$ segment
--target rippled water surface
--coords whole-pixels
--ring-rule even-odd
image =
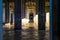
[[[9,30],[4,30],[4,37],[3,35],[4,38],[2,39],[7,40],[49,40],[49,31],[45,31],[43,30],[39,31],[34,29],[29,29],[25,30],[21,30],[19,31],[20,30],[16,31],[12,30],[7,31]]]

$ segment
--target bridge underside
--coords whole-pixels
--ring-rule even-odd
[[[38,15],[38,23],[37,21],[38,27],[37,25],[39,31],[40,30],[45,30],[46,15],[45,6],[45,1],[41,0],[7,0],[9,1],[6,0],[2,2],[6,3],[5,4],[5,17],[6,15],[5,19],[6,17],[5,22],[6,23],[10,22],[11,25],[13,23],[13,19],[14,21],[14,29],[17,30],[22,30],[22,25],[21,27],[22,23],[22,20],[21,19],[25,17],[25,14],[24,15],[21,13],[25,13],[25,8],[26,8],[25,4],[23,3],[30,2],[35,2],[36,4],[35,8],[36,6],[36,10],[35,14]],[[11,13],[11,14],[9,14],[9,12],[10,7],[14,9],[14,14]],[[10,4],[8,3],[14,3],[10,5],[14,5],[9,7]],[[11,19],[9,19],[9,15],[10,15],[11,15]],[[13,18],[12,15],[14,15],[14,19]],[[23,17],[22,18],[22,16],[23,16]],[[28,16],[27,15],[27,17],[28,17]]]

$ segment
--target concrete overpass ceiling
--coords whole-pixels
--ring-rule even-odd
[[[45,1],[49,1],[51,0],[47,0]]]
[[[14,0],[3,0],[3,2],[14,2]]]
[[[14,8],[14,2],[13,4],[14,0],[3,0],[3,7],[5,7],[5,2],[10,2],[11,7]],[[46,0],[45,3],[45,11],[48,12],[49,12],[49,5],[50,7],[49,1],[51,0]],[[35,1],[36,2],[38,0],[21,0],[25,2],[31,1],[34,2]]]
[[[14,0],[3,0],[3,2],[9,1],[10,2],[14,2]],[[36,0],[21,0],[24,1],[38,1]],[[51,0],[44,0],[49,2]]]

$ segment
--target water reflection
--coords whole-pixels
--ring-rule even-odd
[[[4,40],[49,40],[49,38],[46,38],[50,36],[48,35],[48,31],[44,31],[44,30],[38,31],[39,30],[31,29],[31,28],[25,30],[21,30],[21,31],[8,31],[6,30],[4,31]],[[47,37],[46,36],[47,36]]]
[[[14,31],[10,31],[6,30],[4,31],[3,40],[15,40],[13,39],[14,37]]]
[[[15,31],[14,36],[14,40],[21,40],[21,31]]]
[[[39,40],[45,40],[45,31],[43,30],[41,31],[39,31]]]

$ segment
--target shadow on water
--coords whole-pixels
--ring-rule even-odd
[[[42,30],[41,31],[40,30],[38,34],[39,36],[39,40],[46,40],[45,36],[45,32],[46,31]]]
[[[4,34],[4,40],[47,40],[49,39],[45,39],[48,37],[48,34],[47,37],[46,36],[46,31],[43,30],[39,31],[32,28],[27,28],[29,29],[18,31],[5,31]]]
[[[5,30],[3,34],[3,40],[15,40],[13,39],[14,37],[14,31]]]
[[[14,31],[14,40],[21,40],[21,31]]]

